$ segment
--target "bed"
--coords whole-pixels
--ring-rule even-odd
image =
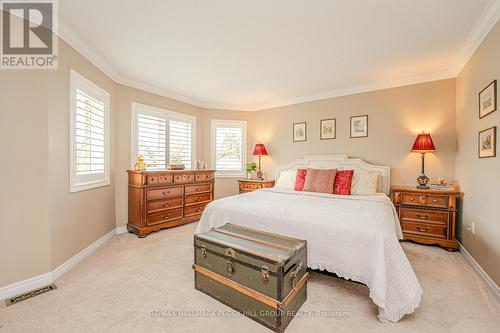
[[[398,241],[403,236],[394,207],[388,196],[390,185],[390,168],[369,164],[359,159],[350,159],[343,155],[309,156],[283,165],[277,165],[276,178],[284,171],[300,168],[323,168],[352,169],[359,173],[379,173],[378,195],[345,196],[270,188],[216,200],[207,206],[196,229],[196,233],[205,232],[215,227],[230,223],[307,240],[309,268],[334,272],[337,276],[366,284],[370,291],[370,297],[379,308],[379,320],[385,322],[397,322],[405,315],[411,313],[418,307],[423,291],[409,262]]]

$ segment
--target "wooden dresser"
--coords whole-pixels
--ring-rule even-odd
[[[140,237],[144,237],[154,231],[192,222],[199,220],[206,205],[214,199],[214,170],[153,171],[129,171],[128,198],[128,220],[127,229]]]
[[[275,181],[273,180],[254,180],[240,179],[238,180],[239,186],[239,194],[249,192],[264,188],[269,188],[274,187]]]
[[[403,232],[404,240],[409,240],[423,244],[437,244],[449,251],[453,251],[457,250],[457,242],[455,238],[455,230],[457,211],[457,204],[461,194],[457,186],[448,190],[421,190],[414,187],[408,187],[396,186],[392,188],[394,201],[398,214],[401,226]]]

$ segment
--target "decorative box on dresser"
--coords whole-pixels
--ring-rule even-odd
[[[414,187],[398,186],[394,186],[392,189],[394,201],[398,214],[403,234],[404,240],[409,240],[423,244],[432,244],[439,245],[449,251],[453,251],[457,250],[457,242],[455,238],[458,199],[460,201],[461,193],[457,187],[450,188],[446,190],[432,190],[418,189]]]
[[[260,189],[265,188],[269,188],[274,187],[276,181],[272,180],[254,180],[240,179],[238,180],[239,186],[239,192],[240,194],[254,191]]]
[[[129,170],[128,199],[128,220],[127,229],[140,237],[144,237],[154,231],[192,222],[199,220],[206,205],[214,199],[214,170],[148,171],[135,171]]]

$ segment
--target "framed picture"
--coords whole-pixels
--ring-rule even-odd
[[[496,134],[497,130],[496,126],[489,128],[479,132],[478,144],[479,158],[488,158],[496,156]]]
[[[330,119],[326,119],[320,120],[320,139],[323,140],[335,139],[336,137],[336,121],[335,117]]]
[[[497,110],[497,81],[495,80],[491,83],[479,93],[479,117],[482,118],[493,112]]]
[[[293,142],[302,142],[307,140],[306,130],[307,132],[306,126],[306,122],[300,122],[298,123],[294,123],[293,126]]]
[[[368,137],[368,115],[364,115],[360,116],[354,116],[350,118],[351,123],[350,126],[350,137],[353,138],[357,138]]]

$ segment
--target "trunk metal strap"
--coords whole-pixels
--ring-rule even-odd
[[[301,288],[304,287],[309,278],[309,273],[307,272],[282,302],[280,302],[268,296],[258,292],[236,282],[219,275],[193,263],[192,267],[195,271],[203,275],[237,291],[247,296],[257,300],[275,309],[282,310],[290,303]]]

